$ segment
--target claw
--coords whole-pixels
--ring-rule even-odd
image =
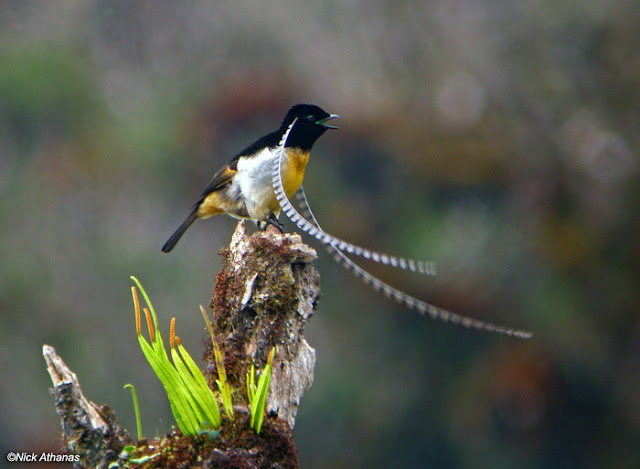
[[[284,227],[283,223],[278,220],[276,216],[272,213],[270,213],[268,217],[263,221],[264,225],[262,228],[265,232],[270,224],[272,226],[276,229],[282,234],[284,234]]]

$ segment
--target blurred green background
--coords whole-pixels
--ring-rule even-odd
[[[60,433],[40,347],[53,345],[78,376],[88,399],[111,404],[127,428],[135,430],[131,398],[121,387],[130,382],[138,387],[146,435],[163,435],[173,422],[164,393],[142,356],[135,337],[129,275],[140,277],[167,328],[172,315],[188,350],[199,357],[205,335],[198,305],[208,305],[220,261],[217,251],[228,243],[236,222],[224,216],[196,224],[170,256],[159,251],[216,170],[256,137],[275,129],[290,104],[309,101],[341,115],[340,130],[323,135],[313,153],[304,185],[311,204],[325,230],[367,247],[438,262],[438,278],[425,278],[366,264],[372,272],[419,297],[458,313],[536,332],[533,340],[523,341],[461,329],[420,317],[374,294],[341,269],[318,246],[324,298],[306,333],[318,356],[315,383],[303,400],[295,431],[302,468],[338,468],[640,468],[640,178],[640,9],[635,1],[615,0],[510,2],[505,0],[361,1],[80,1],[38,2],[6,0],[0,4],[0,353],[2,370],[0,427],[2,454],[56,448]]]

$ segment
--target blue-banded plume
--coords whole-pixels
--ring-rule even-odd
[[[505,327],[457,314],[435,306],[413,297],[391,286],[367,272],[348,257],[345,252],[363,257],[387,265],[417,272],[435,275],[434,263],[396,257],[386,254],[374,252],[339,239],[327,233],[322,229],[312,213],[303,190],[302,185],[296,195],[305,215],[300,214],[293,206],[286,196],[281,179],[281,158],[290,132],[296,121],[295,118],[290,124],[287,130],[283,135],[278,147],[279,155],[274,165],[272,182],[275,194],[282,210],[293,223],[301,230],[308,233],[321,242],[336,261],[342,266],[375,290],[392,299],[412,310],[435,319],[473,329],[517,337],[525,339],[531,337],[532,333],[527,331]]]

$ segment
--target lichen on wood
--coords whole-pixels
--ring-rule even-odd
[[[99,407],[84,396],[77,377],[57,354],[53,347],[44,344],[43,353],[53,385],[51,392],[55,400],[56,411],[61,420],[64,442],[71,455],[79,455],[79,461],[73,464],[74,468],[107,468],[110,463],[118,460],[118,455],[127,444],[131,444],[133,440],[125,429],[121,426],[110,407],[106,406]]]

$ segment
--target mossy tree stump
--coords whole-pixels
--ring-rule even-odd
[[[302,243],[300,235],[282,235],[269,232],[256,234],[251,237],[246,235],[244,224],[240,222],[233,236],[229,247],[221,252],[224,258],[223,269],[217,277],[211,308],[213,312],[216,341],[225,353],[225,366],[229,380],[234,388],[245,391],[245,373],[252,362],[259,366],[265,364],[270,350],[275,345],[276,351],[273,366],[270,391],[267,400],[267,414],[278,416],[293,428],[301,397],[312,383],[315,363],[315,350],[309,346],[303,336],[304,326],[315,310],[320,295],[319,276],[312,263],[316,256],[315,250]],[[212,349],[208,347],[203,358],[206,362],[212,364]],[[217,376],[215,369],[211,369],[210,384],[214,383]]]
[[[315,311],[320,294],[319,276],[313,265],[317,253],[303,242],[297,234],[280,234],[269,230],[248,236],[241,221],[235,230],[229,247],[221,251],[223,258],[223,268],[216,278],[213,298],[211,302],[215,339],[223,353],[228,380],[234,390],[235,421],[224,420],[219,436],[211,441],[209,434],[196,439],[182,437],[178,429],[158,440],[137,442],[139,454],[157,455],[139,467],[281,467],[297,468],[297,451],[291,433],[302,396],[312,383],[315,363],[315,352],[303,337],[304,326]],[[79,426],[74,422],[74,433],[69,430],[70,414],[78,406],[101,409],[84,397],[75,378],[78,391],[63,401],[66,406],[61,407],[61,399],[56,399],[56,407],[62,421],[64,441],[70,451],[81,456],[81,461],[73,467],[118,467],[122,462],[117,457],[126,442],[133,441],[117,423],[115,416],[109,414],[108,424],[118,429],[119,438],[106,438],[110,433],[102,427],[96,432],[93,419],[84,419]],[[276,351],[267,403],[267,415],[259,436],[248,425],[245,376],[251,364],[263,369],[272,346]],[[217,375],[210,338],[204,351],[205,375],[214,391]],[[54,386],[53,393],[57,396],[61,389],[70,385],[59,378],[63,373],[48,367]],[[91,441],[67,437],[78,432],[93,435]],[[47,347],[49,356],[54,349]],[[92,461],[91,466],[82,461]]]

